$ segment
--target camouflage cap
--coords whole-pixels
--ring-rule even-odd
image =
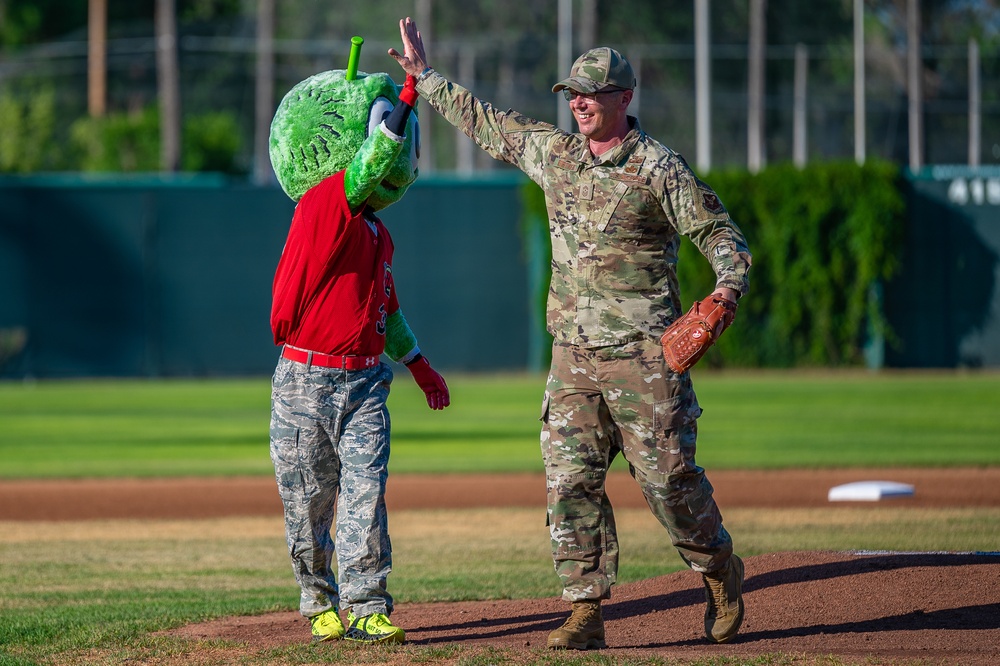
[[[552,92],[558,92],[566,88],[582,93],[593,93],[608,89],[633,89],[637,83],[631,66],[621,53],[608,47],[599,47],[587,51],[576,60],[571,69],[570,76],[553,86]]]

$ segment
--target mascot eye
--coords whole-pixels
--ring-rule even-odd
[[[392,103],[386,97],[379,97],[374,100],[370,110],[367,135],[371,135],[378,127],[381,122],[386,118],[394,108]]]

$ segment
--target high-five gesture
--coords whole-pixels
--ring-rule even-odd
[[[388,49],[388,54],[395,59],[407,74],[416,77],[420,75],[428,66],[421,34],[417,28],[415,22],[408,17],[400,21],[400,33],[404,50],[402,54],[393,48]]]

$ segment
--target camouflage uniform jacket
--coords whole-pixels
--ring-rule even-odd
[[[419,78],[418,91],[427,102],[496,159],[515,165],[544,190],[552,245],[552,275],[548,300],[547,327],[558,342],[593,348],[624,343],[646,337],[658,339],[667,325],[681,313],[676,271],[680,235],[686,235],[710,261],[717,277],[717,284],[746,294],[751,257],[744,237],[712,189],[695,176],[682,157],[643,132],[636,118],[630,117],[631,130],[620,145],[595,158],[590,152],[586,136],[570,133],[510,110],[503,112],[476,98],[467,90],[429,69]]]

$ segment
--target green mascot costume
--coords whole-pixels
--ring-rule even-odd
[[[282,99],[271,125],[270,158],[281,187],[297,204],[274,279],[271,325],[281,355],[272,381],[271,454],[284,511],[287,541],[294,573],[301,590],[300,612],[311,621],[313,640],[345,639],[360,642],[404,642],[404,631],[389,620],[393,605],[385,583],[392,566],[385,497],[389,444],[389,418],[386,403],[393,370],[380,359],[382,352],[409,369],[432,409],[443,409],[451,401],[446,383],[421,354],[414,335],[400,311],[392,275],[393,240],[376,212],[399,200],[416,177],[419,148],[415,82],[410,76],[401,90],[385,73],[367,74],[356,70],[362,39],[355,36],[347,69],[318,73],[295,85]],[[347,611],[347,628],[339,614]]]

